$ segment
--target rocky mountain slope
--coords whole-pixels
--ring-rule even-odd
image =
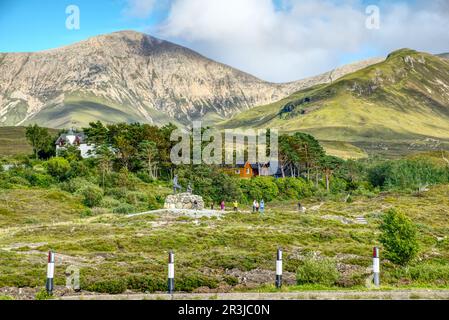
[[[392,52],[385,61],[347,75],[330,84],[319,85],[298,92],[276,103],[258,107],[240,114],[230,120],[220,124],[221,127],[233,128],[238,127],[264,127],[277,128],[285,132],[302,131],[311,133],[321,140],[356,142],[376,142],[417,140],[427,141],[449,140],[449,60],[436,56],[407,49]]]
[[[133,31],[125,31],[91,38],[85,41],[62,48],[32,53],[0,53],[0,126],[15,126],[37,123],[43,126],[58,128],[72,126],[86,126],[90,121],[119,122],[141,122],[159,124],[171,122],[188,125],[191,120],[201,118],[208,123],[219,121],[256,106],[275,102],[299,90],[322,83],[329,83],[344,75],[380,61],[376,59],[369,60],[343,67],[319,76],[295,82],[283,84],[268,83],[250,75],[206,58],[189,49]]]

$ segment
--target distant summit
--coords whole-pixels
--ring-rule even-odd
[[[371,60],[344,67],[316,77],[285,84],[275,84],[267,82],[223,64],[211,60],[187,48],[134,31],[123,31],[90,38],[84,41],[60,48],[31,53],[0,53],[0,126],[15,126],[36,123],[43,126],[57,128],[69,128],[74,122],[78,127],[86,126],[89,122],[99,120],[107,123],[122,122],[137,122],[159,124],[173,123],[188,124],[194,119],[202,119],[207,123],[215,123],[256,106],[275,102],[299,90],[321,83],[327,83],[380,60]]]

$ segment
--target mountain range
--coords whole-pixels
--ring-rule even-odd
[[[0,53],[0,126],[19,126],[34,123],[53,128],[81,127],[87,125],[90,121],[101,120],[105,122],[140,122],[156,124],[174,123],[187,126],[192,120],[201,119],[208,123],[218,122],[259,105],[264,105],[280,100],[299,90],[319,84],[332,82],[344,75],[378,62],[383,59],[372,59],[341,67],[318,76],[290,83],[277,84],[267,82],[223,64],[211,60],[187,48],[134,31],[124,31],[95,37],[66,47],[34,53]]]
[[[34,123],[52,128],[85,127],[89,122],[100,120],[106,123],[137,122],[161,125],[170,122],[180,126],[189,126],[192,120],[200,120],[217,128],[278,128],[283,132],[307,132],[314,135],[338,155],[345,156],[341,151],[345,150],[352,156],[363,156],[368,149],[387,150],[394,148],[400,153],[421,149],[449,148],[449,54],[434,55],[407,49],[396,50],[386,58],[374,58],[347,65],[317,76],[289,83],[271,83],[205,57],[187,48],[134,31],[124,31],[94,37],[66,47],[31,53],[0,53],[0,126],[23,126]]]

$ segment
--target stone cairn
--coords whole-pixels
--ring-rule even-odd
[[[194,195],[190,193],[181,193],[174,195],[169,195],[166,199],[164,209],[174,209],[195,210],[204,210],[204,199],[200,196]]]

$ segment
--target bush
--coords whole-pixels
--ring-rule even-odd
[[[139,204],[139,202],[143,202],[147,203],[148,201],[148,197],[145,193],[134,191],[132,192],[128,192],[126,196],[126,202],[130,204],[135,206]]]
[[[52,176],[45,174],[38,173],[32,172],[30,172],[26,174],[26,178],[30,183],[33,187],[34,186],[45,188],[49,188],[51,185],[55,183],[55,182]]]
[[[129,204],[125,203],[124,203],[113,209],[113,213],[122,214],[130,214],[135,212],[135,207]]]
[[[191,292],[199,288],[203,287],[207,287],[211,289],[214,289],[218,287],[218,282],[216,279],[199,274],[195,274],[193,275],[182,275],[176,283],[176,288],[178,291]]]
[[[336,284],[340,277],[340,275],[337,269],[336,264],[334,260],[329,258],[320,258],[320,259],[309,256],[302,260],[297,271],[297,275],[296,276],[298,285],[309,284],[319,284],[327,286],[331,286]]]
[[[48,174],[57,179],[60,181],[66,179],[71,168],[69,162],[64,158],[55,157],[47,161],[45,164]]]
[[[14,185],[26,186],[30,186],[31,184],[27,179],[20,176],[13,176],[9,177],[9,183],[10,183]]]
[[[80,178],[78,177],[62,183],[61,182],[60,188],[65,191],[72,193],[76,193],[83,188],[87,186],[94,186],[92,183],[84,178]]]
[[[425,283],[432,282],[438,284],[449,284],[449,266],[447,265],[425,263],[421,264],[407,268],[406,275],[414,281]]]
[[[279,191],[279,195],[285,200],[296,199],[301,198],[305,198],[309,197],[313,195],[313,188],[314,188],[312,183],[308,182],[301,178],[294,178],[288,177],[290,178],[280,178],[275,181]]]
[[[111,294],[120,294],[126,291],[127,289],[127,283],[125,280],[121,279],[111,279],[109,280],[97,281],[87,287],[87,291],[102,293]]]
[[[241,187],[245,198],[248,203],[255,199],[263,199],[267,202],[274,200],[278,196],[279,192],[278,186],[277,186],[275,178],[271,177],[256,177],[249,180],[241,180]]]
[[[117,207],[121,205],[121,203],[120,201],[110,197],[104,197],[101,202],[100,207],[104,208],[108,208],[111,209]]]
[[[167,288],[167,284],[165,279],[159,279],[155,277],[151,276],[140,276],[135,275],[127,277],[127,285],[128,289],[137,291],[154,293],[152,292],[165,291]]]
[[[35,296],[35,300],[49,300],[54,298],[53,295],[49,294],[46,290],[47,289],[41,289]]]
[[[380,242],[385,246],[385,257],[394,263],[404,266],[417,256],[419,249],[417,238],[417,232],[416,227],[410,219],[401,212],[391,209],[384,215],[382,223],[380,227],[381,231]]]
[[[88,207],[92,208],[96,206],[99,206],[103,198],[103,191],[100,187],[93,185],[89,185],[82,187],[78,192],[83,198],[83,204],[87,206]]]
[[[74,161],[70,163],[70,170],[68,174],[71,177],[87,177],[91,174],[90,169],[86,164],[84,161]]]

